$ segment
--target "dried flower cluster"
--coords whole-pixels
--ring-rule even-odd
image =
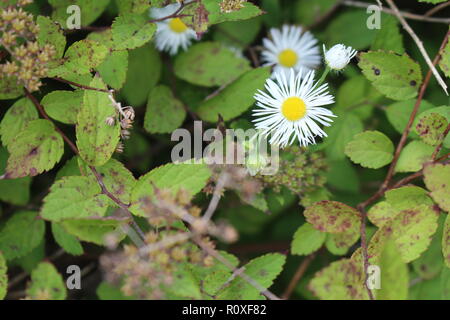
[[[246,0],[222,0],[222,1],[220,4],[221,11],[225,13],[229,13],[235,11],[237,11],[244,7],[244,2],[245,4]]]
[[[114,117],[109,117],[105,119],[105,123],[110,126],[112,126],[118,121],[119,121],[121,129],[120,135],[122,140],[129,139],[131,134],[130,129],[132,128],[135,117],[134,109],[130,106],[122,107],[121,103],[116,101],[113,95],[114,91],[110,91],[109,98],[113,105],[118,111],[118,120]],[[116,147],[116,152],[121,153],[123,152],[124,148],[123,142],[121,140]]]
[[[123,251],[111,253],[103,255],[100,261],[102,268],[105,272],[105,279],[109,282],[117,285],[121,285],[122,292],[126,295],[135,297],[141,299],[164,299],[168,293],[174,293],[169,289],[176,279],[177,275],[182,274],[183,268],[187,265],[195,265],[201,267],[210,267],[214,265],[215,261],[213,257],[204,252],[191,242],[186,240],[161,246],[156,246],[154,250],[146,250],[146,248],[182,233],[184,233],[180,230],[173,230],[159,232],[151,231],[147,233],[145,241],[147,246],[139,248],[133,245],[125,245]],[[215,245],[206,237],[200,240],[213,250]]]
[[[279,172],[275,175],[258,175],[257,177],[263,182],[266,187],[273,187],[275,191],[279,191],[282,186],[286,187],[294,193],[300,195],[313,191],[325,185],[326,181],[324,174],[326,172],[327,168],[326,160],[323,154],[316,152],[311,153],[305,152],[305,149],[297,146],[290,146],[285,149],[281,155]]]
[[[0,65],[0,77],[6,76],[16,78],[19,84],[24,86],[30,91],[37,91],[42,84],[40,79],[46,76],[48,71],[47,64],[51,61],[55,54],[55,48],[50,45],[45,45],[41,47],[36,40],[37,34],[39,31],[39,27],[34,21],[33,15],[25,12],[21,7],[33,2],[29,0],[20,0],[15,8],[11,6],[1,11],[0,16],[0,45],[6,49],[10,56],[10,59]]]

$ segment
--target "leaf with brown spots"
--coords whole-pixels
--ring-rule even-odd
[[[421,137],[422,141],[428,144],[428,145],[435,146],[442,142],[445,138],[444,133],[448,125],[448,121],[442,114],[436,113],[431,112],[419,118],[417,123],[415,127],[417,133]]]
[[[4,298],[6,295],[8,282],[7,269],[6,261],[1,252],[0,253],[0,300],[4,299]]]
[[[442,241],[442,251],[446,265],[449,269],[450,267],[450,215],[447,215],[444,226]]]
[[[143,46],[146,43],[151,40],[156,30],[156,24],[148,22],[148,18],[146,15],[131,13],[125,13],[127,14],[120,15],[115,19],[112,25],[112,34],[114,45],[116,50],[131,49]]]
[[[450,213],[450,164],[440,164],[436,163],[434,164],[426,165],[424,169],[424,181],[427,187],[431,192],[430,194],[434,201],[438,204],[440,208]]]
[[[25,129],[17,135],[17,137],[12,141],[8,147],[10,155],[6,169],[5,178],[16,178],[28,176],[35,176],[45,171],[51,170],[62,157],[64,150],[64,145],[63,140],[60,135],[56,132],[54,126],[50,121],[41,119],[31,121]]]
[[[314,295],[323,300],[368,300],[367,292],[364,284],[365,274],[364,276],[362,265],[350,259],[343,259],[334,262],[325,268],[315,274],[309,285],[309,289],[314,293]]]
[[[335,233],[339,233],[358,229],[360,223],[359,212],[355,209],[342,203],[335,201],[320,201],[309,207],[304,212],[307,221],[313,225],[317,229],[324,232]]]
[[[51,263],[47,262],[42,262],[32,271],[31,276],[31,282],[28,286],[26,291],[28,299],[37,300],[63,300],[66,298],[67,294],[66,286],[62,277]]]
[[[76,134],[80,157],[90,165],[96,166],[100,166],[104,164],[110,159],[116,148],[119,141],[120,131],[120,126],[117,120],[111,127],[105,122],[108,117],[112,117],[116,118],[118,113],[108,96],[108,93],[90,90],[85,90],[83,104],[77,118]],[[92,87],[105,89],[106,87],[101,78],[96,76],[90,84]]]

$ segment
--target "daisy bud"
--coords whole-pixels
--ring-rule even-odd
[[[341,70],[345,68],[352,58],[356,55],[357,51],[350,47],[346,47],[341,44],[337,44],[327,51],[324,45],[323,47],[326,63],[332,70]]]

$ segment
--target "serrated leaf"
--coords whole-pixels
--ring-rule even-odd
[[[17,265],[21,267],[25,272],[30,273],[31,273],[34,268],[46,257],[45,246],[46,242],[44,238],[43,241],[40,242],[38,246],[33,249],[32,251],[25,255],[19,258],[15,259],[11,261],[11,265]]]
[[[441,106],[430,109],[428,109],[419,114],[415,121],[414,122],[413,126],[417,126],[419,122],[420,121],[425,117],[427,117],[433,114],[438,114],[446,118],[448,124],[449,122],[450,124],[450,106]],[[443,144],[445,148],[450,148],[450,134],[448,134],[444,140]]]
[[[349,259],[343,259],[334,262],[325,268],[315,274],[309,285],[309,289],[314,293],[314,295],[323,300],[368,300],[368,297],[366,289],[364,285],[365,277],[362,266]]]
[[[377,32],[370,49],[374,51],[379,50],[388,50],[393,51],[399,54],[404,54],[403,39],[402,35],[400,32],[399,23],[396,17],[387,14],[383,14],[381,18],[383,26]]]
[[[318,202],[311,206],[305,209],[304,214],[307,221],[317,229],[323,232],[338,233],[349,231],[353,229],[358,229],[360,221],[359,212],[355,209],[342,203],[335,201],[328,201],[326,200]]]
[[[144,129],[151,133],[170,133],[181,126],[186,116],[186,111],[182,102],[175,98],[170,88],[163,85],[159,85],[152,89],[149,95],[147,103],[147,107],[144,120]]]
[[[415,127],[415,131],[426,144],[433,146],[435,146],[442,142],[445,138],[444,133],[448,125],[448,121],[443,115],[436,113],[430,113],[426,114],[418,119],[418,122]]]
[[[134,215],[145,216],[145,210],[140,206],[146,204],[141,201],[143,201],[154,195],[153,186],[162,189],[169,189],[174,193],[178,192],[181,188],[191,193],[192,196],[199,192],[205,185],[211,174],[211,172],[205,164],[180,164],[170,163],[154,169],[145,175],[140,177],[134,189],[132,190],[130,210]]]
[[[117,111],[108,96],[108,93],[91,90],[85,90],[81,109],[78,114],[76,131],[77,141],[80,157],[90,165],[96,166],[100,166],[104,164],[110,159],[116,148],[120,138],[120,126],[117,120],[112,126],[106,124],[106,119],[110,117],[117,118]],[[95,77],[90,84],[92,87],[105,89],[106,87],[103,82],[99,77]]]
[[[447,43],[441,53],[441,59],[439,63],[439,66],[446,76],[450,78],[450,41],[447,41]]]
[[[109,53],[108,48],[101,44],[92,40],[85,39],[73,43],[67,50],[64,55],[63,64],[49,71],[49,75],[53,76],[57,75],[67,79],[66,74],[75,74],[80,76],[91,73],[90,71],[101,64]]]
[[[397,162],[395,170],[397,172],[415,172],[421,170],[423,164],[430,160],[435,148],[420,141],[414,140],[407,144],[402,151]]]
[[[28,203],[30,196],[30,189],[31,177],[22,177],[24,178],[12,179],[0,179],[0,200],[9,203],[16,205],[25,205]],[[6,167],[7,160],[9,156],[5,148],[0,147],[0,176],[3,175]]]
[[[0,300],[3,300],[6,295],[7,291],[8,279],[7,272],[7,268],[6,261],[1,252],[0,253]]]
[[[450,164],[443,164],[436,163],[425,166],[424,171],[424,182],[427,187],[431,192],[430,194],[433,199],[439,206],[439,207],[448,212],[450,212],[450,196],[449,198],[450,190]]]
[[[29,123],[30,122],[39,118],[38,113],[35,107],[31,101],[27,98],[23,98],[16,101],[8,110],[5,114],[0,124],[0,132],[2,143],[6,147],[11,144],[14,139],[20,132],[24,130]]]
[[[116,239],[120,241],[127,235],[123,231],[118,232],[117,229],[123,221],[111,220],[81,219],[79,220],[66,220],[61,222],[62,227],[69,233],[75,236],[83,241],[90,242],[99,245],[105,245],[105,237],[108,235],[113,233],[117,236]]]
[[[309,223],[306,223],[299,227],[295,233],[293,240],[291,244],[291,253],[298,255],[308,255],[316,251],[322,246],[325,241],[326,237],[326,233],[320,231],[316,229]]]
[[[215,0],[203,0],[202,2],[209,13],[208,18],[208,24],[211,25],[216,24],[227,21],[232,21],[245,20],[263,14],[263,11],[253,4],[249,2],[243,2],[243,8],[239,9],[239,10],[227,13],[221,11],[219,2]]]
[[[19,82],[17,78],[13,76],[4,76],[0,77],[0,100],[14,99],[23,95],[24,94],[23,89]]]
[[[444,226],[442,241],[442,251],[444,259],[445,262],[447,267],[450,268],[450,215],[447,215]]]
[[[54,58],[58,59],[63,56],[66,44],[66,39],[59,25],[51,20],[51,19],[45,16],[38,16],[36,21],[39,27],[39,32],[37,36],[37,40],[40,47],[44,47],[46,45],[51,45],[55,48],[56,53]]]
[[[109,202],[105,194],[100,194],[101,190],[99,186],[90,179],[82,176],[71,176],[69,177],[64,177],[53,184],[50,189],[50,193],[43,199],[44,203],[41,209],[41,214],[42,218],[53,221],[59,221],[72,218],[95,217],[100,217],[104,216]]]
[[[122,51],[114,51],[110,53],[102,63],[97,68],[103,80],[110,86],[117,90],[121,88],[125,83],[128,67],[128,53],[127,49]]]
[[[377,226],[380,227],[385,223],[393,218],[396,214],[397,213],[395,209],[391,206],[389,202],[385,201],[383,201],[378,203],[371,207],[367,214],[370,221]]]
[[[30,121],[25,129],[20,132],[8,147],[10,155],[7,165],[5,176],[7,178],[16,178],[28,176],[35,176],[45,171],[51,170],[60,159],[64,151],[64,145],[62,137],[56,131],[54,126],[50,121],[42,119]]]
[[[31,282],[26,291],[27,297],[33,300],[62,300],[66,299],[67,294],[66,287],[65,283],[62,277],[51,263],[47,262],[42,262],[35,268],[31,274]]]
[[[44,97],[41,102],[47,114],[52,118],[63,123],[70,124],[76,124],[77,115],[82,106],[83,100],[84,91],[82,90],[70,91],[60,90],[56,90],[51,92]]]
[[[203,42],[192,46],[187,51],[182,53],[176,58],[174,66],[175,74],[180,78],[196,85],[211,87],[225,85],[230,83],[246,72],[251,69],[247,59],[238,57],[231,51],[220,43],[214,42]]]
[[[156,24],[148,22],[148,18],[141,14],[127,13],[117,17],[112,24],[112,34],[114,46],[116,50],[130,49],[134,49],[142,46],[146,43],[151,40],[156,29]]]
[[[37,213],[30,211],[22,211],[14,213],[1,230],[0,235],[0,252],[2,252],[6,260],[10,260],[24,256],[30,252],[42,242],[45,232],[45,223],[37,218]]]
[[[76,237],[66,232],[58,223],[52,222],[51,227],[52,225],[52,233],[55,240],[67,253],[77,256],[83,254],[84,250],[81,244]]]
[[[376,291],[376,300],[405,300],[408,298],[409,278],[408,266],[402,260],[394,243],[390,242],[387,242],[384,247],[380,259],[380,265],[381,277],[380,281],[381,289]]]
[[[110,159],[107,163],[101,166],[96,167],[97,172],[103,177],[103,182],[107,190],[124,203],[129,203],[132,189],[135,187],[136,181],[132,174],[122,163],[115,159]],[[91,179],[91,183],[95,184],[97,181],[94,175],[87,165],[83,162],[79,161],[80,165],[80,169],[83,174]]]
[[[388,137],[379,131],[365,131],[354,136],[353,140],[346,145],[345,150],[346,155],[355,163],[359,164],[364,167],[375,169],[380,168],[390,163],[393,159],[394,145]]]
[[[161,59],[158,52],[152,46],[146,45],[145,46],[129,51],[129,60],[127,76],[125,83],[122,88],[121,92],[128,103],[134,107],[138,107],[146,102],[150,91],[156,84],[159,80],[161,73],[162,66]]]
[[[88,0],[48,0],[49,4],[53,7],[52,18],[57,21],[66,29],[68,28],[66,22],[73,13],[67,13],[67,8],[72,5],[77,5],[80,9],[80,13],[81,15],[80,20],[82,26],[88,26],[98,18],[103,12],[106,8],[110,2],[110,0],[94,0],[96,1]]]
[[[338,116],[331,127],[324,128],[328,136],[324,141],[323,146],[327,155],[327,158],[331,160],[341,160],[346,158],[344,152],[346,144],[351,141],[356,134],[360,133],[363,129],[363,124],[359,118],[353,114],[347,112],[345,113],[339,113]]]
[[[198,107],[197,112],[200,118],[209,122],[217,122],[219,113],[225,121],[227,121],[240,115],[248,109],[254,102],[254,93],[259,89],[263,89],[265,81],[270,75],[269,68],[265,67],[266,68],[259,68],[248,71],[217,95],[210,99],[205,101]]]
[[[166,288],[167,292],[171,293],[177,296],[186,298],[195,299],[201,299],[202,296],[199,284],[199,282],[192,271],[192,266],[188,264],[184,263],[179,263],[176,268],[174,275],[174,280],[172,284]]]
[[[381,51],[362,53],[358,64],[363,73],[382,94],[389,98],[396,100],[407,100],[416,97],[420,85],[422,81],[422,76],[419,65],[406,55],[399,56],[394,53],[390,53]]]
[[[267,254],[252,260],[250,262],[243,266],[243,272],[265,288],[269,288],[275,279],[281,272],[286,260],[284,255],[276,253]],[[258,290],[252,286],[240,277],[237,277],[222,291],[217,295],[217,299],[224,300],[228,299],[245,300],[261,299],[261,296]]]

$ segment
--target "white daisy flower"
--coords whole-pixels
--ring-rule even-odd
[[[321,64],[321,59],[319,47],[317,45],[317,41],[310,32],[303,32],[302,28],[298,26],[294,26],[284,25],[281,30],[272,28],[270,32],[271,39],[265,38],[263,42],[264,49],[262,53],[262,59],[265,65],[275,65],[274,72],[285,72],[285,76],[289,76],[289,70],[293,69],[298,72],[301,68],[306,71],[317,68]]]
[[[322,130],[316,122],[328,127],[333,120],[329,118],[336,116],[330,111],[322,106],[334,103],[334,97],[328,93],[328,84],[323,84],[317,87],[317,83],[314,79],[315,71],[303,72],[303,70],[296,74],[291,70],[287,78],[284,72],[274,74],[276,82],[271,79],[266,80],[265,87],[268,93],[258,90],[254,97],[257,102],[253,115],[258,117],[253,120],[257,129],[265,136],[271,135],[269,142],[282,148],[292,144],[297,138],[301,146],[306,146],[309,144],[315,144],[315,136],[326,137],[326,133]]]
[[[341,70],[345,68],[353,57],[358,53],[351,47],[346,47],[342,44],[337,44],[327,51],[324,44],[323,47],[326,65],[327,64],[331,69],[336,70]]]
[[[180,18],[174,18],[156,22],[157,28],[155,39],[156,46],[158,50],[168,52],[172,55],[176,54],[179,51],[180,47],[185,50],[189,47],[193,39],[197,38],[195,31],[187,26]],[[149,14],[152,19],[160,19],[171,15],[178,11],[181,5],[180,3],[173,3],[161,8],[151,8]]]

